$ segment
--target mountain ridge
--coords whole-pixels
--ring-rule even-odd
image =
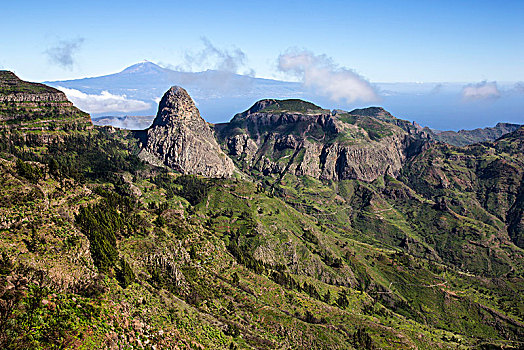
[[[245,111],[235,115],[229,123],[220,123],[213,126],[223,150],[235,159],[238,167],[243,171],[250,171],[251,167],[264,174],[278,174],[283,177],[285,172],[312,176],[317,178],[342,180],[352,178],[368,181],[372,181],[386,173],[393,176],[397,176],[404,163],[428,147],[430,143],[440,141],[438,134],[413,122],[397,119],[381,107],[372,107],[345,112],[340,110],[332,111],[326,110],[312,103],[297,99],[280,100],[276,99],[265,99],[257,102]],[[489,131],[499,130],[500,135],[518,125],[500,124]],[[160,124],[159,113],[164,107],[161,103],[158,114],[149,130],[157,126],[166,126]],[[156,155],[166,160],[166,154],[157,147]],[[206,132],[206,138],[212,138],[211,134]],[[178,86],[168,91],[179,90]],[[478,129],[469,134],[479,133]]]
[[[12,118],[8,128],[0,128],[0,231],[0,347],[8,349],[89,348],[230,349],[318,348],[333,349],[435,349],[522,348],[524,333],[524,252],[521,245],[523,221],[524,127],[493,141],[462,147],[433,142],[406,130],[394,118],[389,122],[367,115],[381,110],[350,113],[324,110],[298,100],[263,103],[229,125],[211,125],[204,121],[186,90],[175,88],[167,90],[152,127],[138,132],[96,126],[84,130],[58,129],[62,136],[46,143],[32,136],[41,134],[27,129],[24,118]],[[342,150],[339,161],[329,160],[341,174],[352,168],[374,176],[323,177],[298,173],[299,164],[316,164],[318,154],[306,151],[304,145],[327,150]],[[375,155],[373,150],[391,146],[393,138],[414,141],[412,150],[406,142],[397,146],[407,152],[397,172],[384,167],[394,161],[387,153]],[[214,175],[227,169],[220,148],[229,153],[242,171],[228,178]],[[162,161],[151,165],[139,159],[149,142]],[[382,164],[348,163],[347,159],[373,153]],[[41,120],[68,119],[68,114],[59,110],[50,118],[33,111]]]
[[[20,79],[13,73],[8,71],[0,71],[0,128],[14,134],[22,130],[22,138],[31,137],[46,143],[64,137],[65,131],[75,131],[82,132],[90,129],[93,125],[89,115],[81,111],[70,102],[62,91],[53,88],[42,84],[27,82]]]
[[[223,71],[181,72],[172,67],[164,68],[150,62],[132,66],[138,70],[143,65],[144,71],[153,70],[159,74],[121,74],[125,67],[120,72],[106,75],[101,78],[91,77],[87,80],[72,80],[46,83],[55,87],[77,90],[89,96],[84,96],[71,90],[69,98],[79,106],[92,112],[97,111],[92,116],[123,115],[155,115],[158,101],[171,85],[182,85],[192,96],[206,120],[214,123],[223,122],[240,110],[245,110],[256,101],[266,98],[297,98],[312,101],[321,106],[331,106],[338,109],[350,110],[370,106],[364,101],[349,104],[342,101],[335,101],[317,91],[305,87],[302,83],[260,78]],[[374,83],[382,100],[381,104],[396,116],[436,129],[448,130],[469,129],[493,125],[501,121],[513,123],[522,123],[522,116],[519,112],[523,109],[521,99],[513,92],[516,85],[499,83],[499,89],[503,92],[500,98],[490,104],[484,104],[479,101],[461,101],[461,92],[468,82],[460,83]],[[92,104],[93,96],[102,96],[103,91],[127,100],[143,102],[133,104],[135,109],[129,109],[129,104],[105,104],[101,100],[95,109]],[[504,117],[498,114],[506,104],[512,107],[505,110]],[[143,104],[149,104],[149,108]]]
[[[459,130],[458,132],[450,131],[440,131],[436,132],[434,130],[436,140],[458,146],[462,146],[487,141],[494,141],[506,134],[513,132],[522,126],[521,124],[507,123],[499,122],[493,127],[479,128],[471,130]]]

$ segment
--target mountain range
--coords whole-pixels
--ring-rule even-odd
[[[24,81],[3,70],[0,74],[0,186],[3,196],[0,212],[0,347],[7,349],[89,348],[196,349],[521,349],[524,345],[524,127],[501,124],[494,130],[474,134],[484,141],[461,147],[434,138],[441,134],[394,116],[381,107],[331,111],[301,99],[262,98],[224,123],[207,123],[187,90],[177,85],[166,89],[152,124],[144,130],[128,130],[92,125],[89,116],[72,105],[60,90]],[[461,132],[452,136],[470,140],[472,134]]]
[[[471,129],[495,125],[497,122],[522,123],[523,118],[524,102],[522,84],[516,83],[493,83],[494,91],[489,95],[465,93],[478,88],[482,91],[482,84],[460,83],[372,83],[379,101],[357,101],[349,103],[344,100],[335,100],[301,83],[258,78],[229,72],[210,70],[202,72],[185,72],[163,67],[148,61],[144,61],[126,68],[120,72],[103,76],[73,80],[46,82],[46,84],[62,89],[77,106],[89,112],[95,117],[151,116],[155,115],[158,103],[164,92],[173,85],[184,86],[194,99],[198,107],[207,120],[214,123],[227,121],[239,110],[247,108],[260,99],[269,98],[299,98],[336,109],[352,110],[379,104],[397,116],[435,129],[448,130]],[[127,118],[127,126],[134,128],[144,124],[130,124],[133,119]],[[112,118],[115,124],[120,122]]]

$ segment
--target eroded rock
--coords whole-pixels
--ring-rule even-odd
[[[203,119],[187,91],[180,87],[174,86],[167,91],[160,102],[158,113],[151,126],[147,131],[145,146],[146,151],[160,160],[166,165],[181,173],[188,174],[202,175],[208,177],[229,177],[233,175],[235,167],[232,161],[220,148],[209,125]]]

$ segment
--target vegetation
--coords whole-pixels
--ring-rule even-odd
[[[63,137],[53,139],[56,130],[44,130],[43,137],[13,127],[0,133],[0,184],[3,196],[0,209],[0,349],[182,348],[236,349],[245,348],[350,349],[523,348],[524,292],[521,225],[522,177],[522,136],[516,133],[494,143],[460,148],[436,145],[408,162],[399,177],[383,176],[371,183],[356,180],[326,181],[287,174],[282,176],[252,172],[249,179],[211,179],[177,174],[142,163],[137,155],[138,145],[126,132],[102,128],[63,131]],[[282,149],[282,156],[299,157]],[[388,135],[377,126],[380,138]],[[372,116],[357,117],[356,124]]]
[[[167,198],[170,199],[176,195],[185,198],[191,205],[195,205],[202,201],[207,196],[208,186],[206,181],[194,175],[183,175],[175,177],[168,173],[165,172],[151,179],[155,184],[161,188],[165,189]]]
[[[261,110],[260,112],[269,112],[273,113],[284,112],[295,112],[299,113],[316,112],[323,112],[324,110],[320,107],[310,102],[305,101],[298,99],[287,99],[285,100],[276,100],[275,103],[270,104],[269,106]]]
[[[19,79],[16,75],[9,71],[0,70],[0,94],[4,95],[16,93],[32,93],[36,94],[45,93],[55,93],[59,91],[46,85],[42,84],[26,82]]]
[[[372,118],[368,117],[364,117],[359,121],[358,125],[365,130],[368,134],[371,140],[377,141],[387,136],[393,135],[392,134],[391,128],[384,124]]]

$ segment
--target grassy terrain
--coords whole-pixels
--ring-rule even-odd
[[[19,93],[37,94],[46,93],[56,93],[60,91],[58,90],[43,84],[33,83],[20,80],[15,74],[9,71],[0,70],[0,94],[5,95]]]
[[[312,112],[319,113],[327,111],[312,103],[298,99],[288,99],[284,100],[277,100],[272,104],[258,112],[265,113],[281,113],[286,112],[305,113]]]
[[[20,298],[8,316],[9,324],[2,329],[6,348],[24,347],[47,348],[52,344],[73,348],[104,348],[111,345],[170,348],[176,344],[182,348],[395,348],[476,347],[483,343],[516,344],[520,330],[511,323],[522,319],[522,301],[518,296],[521,280],[484,279],[453,269],[448,266],[392,248],[362,243],[355,228],[331,224],[317,213],[309,215],[292,207],[291,197],[278,198],[256,183],[234,180],[183,180],[180,176],[147,167],[126,157],[132,145],[124,136],[100,132],[91,136],[98,140],[100,156],[119,150],[128,162],[100,177],[101,172],[86,168],[79,180],[51,173],[44,162],[40,178],[21,173],[12,154],[3,152],[1,181],[6,198],[2,207],[3,231],[0,248],[4,254],[2,278],[27,279]],[[91,205],[91,212],[110,203],[118,211],[104,219],[115,234],[115,255],[103,269],[96,261],[101,255],[93,250],[93,239],[78,218],[80,208]],[[335,188],[312,179],[304,179],[298,197],[320,200],[313,193],[318,191],[327,204]],[[360,184],[348,182],[343,184],[345,196],[361,192]],[[124,260],[132,271],[132,277],[126,281],[122,276]],[[29,330],[28,335],[15,342],[9,334]],[[82,164],[83,154],[77,150],[77,164]],[[42,163],[24,161],[36,168]]]
[[[496,143],[460,148],[437,145],[409,161],[398,178],[383,175],[371,183],[356,180],[328,181],[285,173],[280,176],[251,171],[244,179],[210,179],[183,175],[142,163],[138,156],[140,148],[129,132],[107,128],[66,129],[66,123],[36,134],[22,127],[27,121],[21,118],[0,133],[0,349],[132,349],[435,349],[522,348],[524,335],[524,288],[520,226],[522,190],[522,138],[516,134]],[[265,155],[277,162],[286,156],[298,160],[305,154],[278,147]],[[387,137],[383,122],[370,118],[379,137]],[[326,131],[299,125],[313,138]],[[365,115],[354,122],[369,122]],[[42,122],[54,119],[39,115]],[[293,131],[284,125],[281,133]],[[48,137],[57,131],[62,137]]]

